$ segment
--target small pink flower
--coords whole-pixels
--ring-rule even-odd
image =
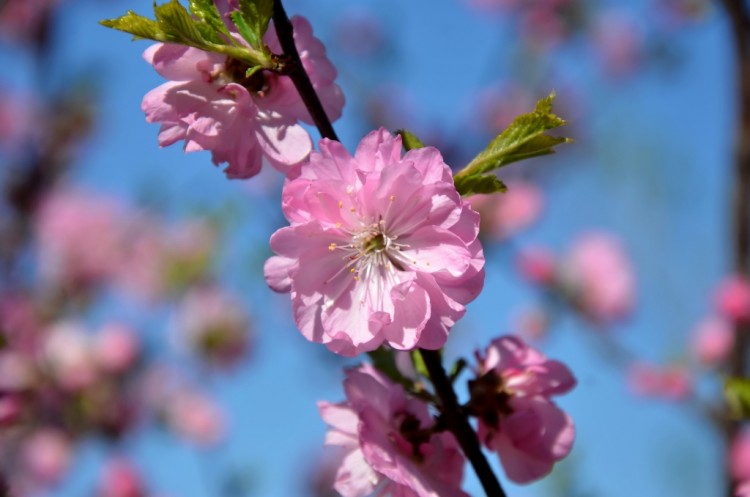
[[[473,208],[480,213],[482,231],[497,239],[505,239],[529,227],[538,219],[543,209],[544,199],[541,189],[532,183],[521,180],[512,180],[507,183],[508,190],[505,194],[483,195],[470,196],[469,201]]]
[[[216,365],[230,365],[236,362],[246,354],[249,340],[250,321],[243,303],[216,287],[199,287],[191,290],[186,294],[179,310],[178,326],[180,335],[195,353]]]
[[[643,397],[659,397],[673,401],[680,401],[691,395],[693,383],[688,371],[684,368],[679,366],[658,367],[644,362],[635,362],[628,368],[627,379],[630,390],[635,395]]]
[[[750,481],[750,429],[746,428],[740,432],[732,442],[729,451],[729,469],[730,473],[735,480],[744,481]]]
[[[369,364],[348,371],[344,385],[347,401],[340,404],[318,403],[321,416],[330,427],[325,444],[342,448],[340,466],[336,476],[335,489],[344,497],[366,497],[377,489],[377,495],[391,495],[405,497],[468,497],[460,488],[463,475],[464,459],[452,434],[445,432],[433,433],[434,421],[423,401],[409,397],[400,385],[395,384]]]
[[[485,446],[498,453],[508,478],[517,483],[527,483],[541,478],[550,473],[555,463],[567,456],[571,449],[575,436],[575,430],[572,419],[552,402],[552,397],[569,392],[576,384],[575,378],[565,365],[557,361],[547,359],[543,354],[525,344],[518,337],[506,336],[493,340],[483,358],[478,354],[478,377],[469,383],[470,393],[469,412],[479,418],[478,436]]]
[[[521,250],[517,259],[518,270],[524,278],[533,283],[539,285],[549,285],[553,284],[556,276],[556,271],[557,261],[555,255],[548,250],[541,247],[532,247]]]
[[[715,299],[716,307],[721,314],[734,321],[750,321],[750,279],[739,275],[726,278],[721,283],[716,291]]]
[[[598,322],[610,322],[624,317],[632,310],[635,287],[635,283],[633,270],[620,242],[606,233],[590,233],[578,239],[572,248],[562,268],[561,283],[571,292],[576,303],[587,316]]]
[[[734,332],[730,324],[724,319],[717,317],[709,317],[701,322],[693,332],[691,342],[691,350],[694,357],[701,363],[706,366],[714,366],[723,362],[731,351],[734,345]]]
[[[596,52],[599,62],[606,74],[614,78],[621,78],[629,75],[635,70],[640,61],[643,42],[643,35],[633,20],[622,12],[611,11],[599,14],[595,19],[592,34],[592,46]]]
[[[70,442],[65,434],[57,429],[49,428],[41,428],[25,439],[21,454],[23,464],[30,477],[35,481],[42,484],[54,484],[60,480],[69,466],[71,455],[71,449]]]
[[[65,389],[75,391],[83,389],[93,384],[98,378],[98,371],[92,342],[85,330],[75,323],[69,322],[60,322],[51,327],[48,331],[48,335],[43,350],[44,365],[49,371],[54,382]]]
[[[133,366],[139,355],[140,351],[140,345],[138,336],[135,331],[125,325],[117,323],[109,323],[101,328],[95,336],[93,340],[93,350],[98,366],[105,371],[116,374],[120,374],[126,371]]]
[[[209,398],[194,392],[183,390],[175,393],[167,399],[164,406],[167,421],[177,434],[200,446],[209,446],[214,445],[221,441],[225,432],[225,424],[223,414],[217,405]]]
[[[289,77],[262,72],[249,79],[245,77],[246,67],[238,61],[213,53],[178,45],[156,44],[144,51],[144,58],[164,77],[170,81],[149,92],[143,99],[142,106],[147,122],[160,122],[159,143],[163,147],[184,140],[186,152],[210,150],[214,164],[228,163],[225,173],[230,178],[247,178],[259,173],[263,156],[281,172],[306,159],[312,148],[310,136],[296,121],[313,122]],[[309,21],[296,15],[292,20],[295,41],[303,63],[330,119],[335,120],[340,116],[344,101],[342,93],[335,83],[336,71],[326,56],[325,47],[313,34]],[[263,39],[271,50],[280,53],[279,44],[272,24]]]
[[[436,149],[430,147],[409,151],[401,158],[401,140],[382,129],[366,135],[353,157],[337,142],[320,140],[321,153],[316,153],[287,179],[282,195],[282,208],[291,226],[280,229],[271,238],[271,249],[279,255],[268,260],[265,267],[266,280],[275,291],[291,292],[295,322],[307,340],[325,344],[334,352],[349,356],[376,349],[385,342],[398,349],[428,348],[437,349],[444,345],[450,329],[465,312],[465,305],[477,296],[483,285],[484,256],[477,236],[479,225],[478,214],[456,193],[450,170]]]
[[[109,462],[106,466],[99,485],[99,490],[98,497],[145,497],[146,495],[142,478],[139,472],[130,461],[123,459],[117,459]]]

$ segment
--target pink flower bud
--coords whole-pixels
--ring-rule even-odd
[[[744,322],[750,320],[750,280],[743,276],[736,275],[727,278],[721,283],[716,291],[715,301],[718,311],[732,321],[740,321]]]

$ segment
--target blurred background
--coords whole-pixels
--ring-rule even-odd
[[[447,2],[286,0],[287,12],[307,16],[337,69],[347,103],[335,128],[350,151],[369,130],[406,128],[442,152],[448,164],[460,169],[518,114],[532,110],[536,101],[556,91],[555,111],[570,123],[559,132],[576,140],[553,155],[509,166],[498,174],[511,188],[501,197],[472,199],[482,216],[487,272],[485,289],[453,331],[446,350],[447,361],[468,357],[500,334],[519,333],[572,368],[580,385],[558,402],[576,421],[578,437],[572,454],[545,481],[521,487],[506,482],[495,455],[490,457],[510,496],[610,497],[641,496],[711,497],[726,494],[726,474],[750,473],[750,442],[727,430],[721,390],[738,322],[750,320],[750,285],[735,276],[731,199],[734,186],[734,143],[738,116],[737,65],[729,19],[720,3],[703,0],[454,0]],[[147,124],[139,105],[144,94],[164,81],[140,55],[150,44],[100,26],[97,21],[122,15],[128,9],[151,16],[149,1],[0,0],[0,332],[0,472],[17,496],[178,497],[333,496],[316,401],[341,401],[343,367],[353,364],[304,339],[293,324],[288,296],[271,293],[261,276],[270,234],[286,223],[278,206],[282,177],[272,167],[248,181],[227,180],[205,152],[186,154],[177,146],[159,149],[156,125]],[[472,495],[483,495],[469,467],[464,488]]]

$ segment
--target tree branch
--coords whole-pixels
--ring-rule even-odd
[[[337,136],[307,73],[304,68],[294,41],[293,32],[293,27],[284,9],[281,0],[274,0],[274,6],[273,21],[280,44],[284,53],[289,59],[287,63],[290,68],[288,74],[300,95],[322,137],[338,141]]]
[[[488,497],[506,497],[505,493],[482,451],[476,434],[469,423],[468,419],[459,404],[451,383],[442,365],[442,360],[438,351],[419,349],[436,392],[442,403],[441,409],[444,421],[449,431],[453,433],[477,475]]]

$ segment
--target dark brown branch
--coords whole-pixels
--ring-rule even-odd
[[[750,19],[743,0],[720,0],[729,17],[737,60],[737,91],[739,103],[739,112],[735,142],[734,175],[732,198],[732,269],[736,274],[750,275]],[[749,336],[750,330],[746,324],[735,324],[736,343],[726,366],[726,372],[731,376],[748,377],[746,358],[750,344]],[[732,442],[740,428],[738,421],[731,419],[727,413],[722,424],[722,429],[727,446]],[[727,474],[728,486],[725,494],[733,497],[736,484],[731,474]]]
[[[441,401],[441,417],[449,431],[453,433],[476,473],[488,497],[506,497],[505,493],[482,451],[476,434],[471,426],[465,413],[459,404],[451,383],[442,365],[442,360],[438,351],[419,349],[436,392]]]
[[[337,136],[308,75],[303,66],[293,38],[293,27],[280,0],[274,0],[274,8],[273,21],[283,52],[289,59],[287,63],[289,67],[288,74],[300,95],[322,137],[338,141]]]

